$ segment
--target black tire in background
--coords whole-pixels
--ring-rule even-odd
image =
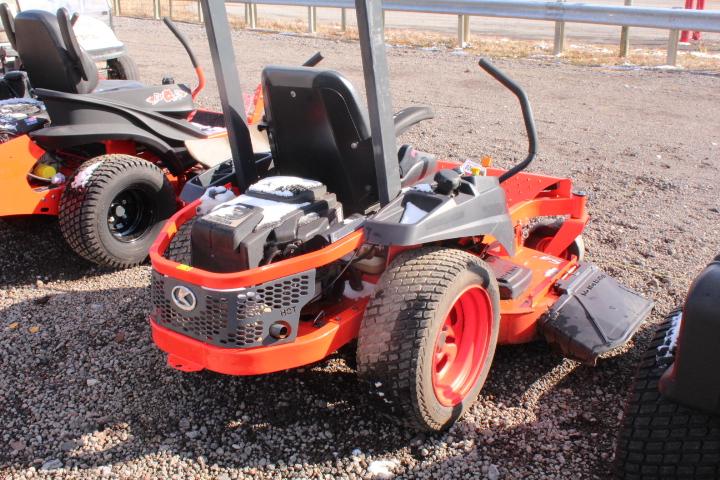
[[[109,59],[107,62],[108,69],[107,74],[108,79],[117,80],[140,80],[140,76],[138,68],[134,60],[130,56],[126,54],[113,59]]]
[[[177,204],[173,188],[161,170],[155,165],[145,160],[129,155],[112,154],[99,156],[87,161],[70,177],[60,202],[59,223],[63,236],[72,249],[80,256],[99,265],[117,268],[125,268],[141,264],[147,257],[149,248],[166,220],[175,212]]]
[[[171,241],[164,255],[167,259],[185,265],[191,265],[192,256],[191,247],[191,237],[192,227],[194,224],[197,217],[194,217],[183,224],[182,224]]]
[[[673,338],[677,333],[680,310],[675,310],[658,327],[647,349],[642,356],[626,405],[617,444],[615,458],[615,474],[617,479],[628,480],[643,480],[676,479],[681,480],[720,479],[720,417],[712,416],[674,402],[663,397],[658,390],[659,379],[674,360]],[[716,364],[707,368],[719,368]]]
[[[474,404],[485,381],[494,355],[499,327],[499,292],[496,280],[484,262],[476,256],[458,249],[431,247],[400,253],[383,274],[365,312],[358,337],[357,356],[358,375],[368,386],[382,408],[390,413],[403,424],[420,430],[439,431],[448,428]],[[470,388],[462,394],[462,400],[454,405],[443,404],[435,389],[434,374],[437,339],[444,335],[444,325],[460,298],[470,289],[479,287],[486,293],[490,312],[484,322],[471,318],[477,325],[487,322],[488,328],[482,361],[472,363],[479,367],[466,384]]]

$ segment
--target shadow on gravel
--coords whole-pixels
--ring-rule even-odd
[[[11,286],[15,287],[35,283],[39,278],[45,281],[64,280],[72,280],[108,271],[86,261],[72,252],[62,237],[55,217],[31,216],[0,219],[0,243],[2,250],[0,257],[0,288]]]
[[[185,374],[166,367],[164,355],[152,344],[145,316],[149,306],[144,288],[126,288],[95,291],[56,294],[45,300],[19,303],[0,311],[0,357],[3,373],[0,377],[0,422],[12,448],[0,450],[0,468],[25,469],[57,458],[66,468],[88,469],[162,457],[224,468],[270,470],[281,461],[287,464],[317,464],[333,468],[337,461],[358,455],[357,450],[370,457],[412,458],[438,473],[448,461],[456,473],[471,465],[455,449],[445,455],[446,460],[431,462],[424,456],[445,444],[470,439],[474,442],[465,454],[490,458],[513,456],[513,463],[533,462],[534,448],[526,451],[503,439],[524,429],[528,443],[562,442],[545,434],[556,427],[576,437],[608,443],[607,431],[615,431],[618,403],[607,379],[617,374],[622,358],[606,360],[596,369],[569,364],[540,343],[500,348],[477,408],[447,434],[423,435],[397,426],[376,411],[365,389],[338,354],[312,367],[257,377],[233,377],[207,373]],[[516,424],[489,424],[490,419],[510,417],[520,415]],[[42,326],[37,334],[29,334],[24,326],[30,321]],[[23,321],[23,327],[11,330],[7,326],[12,319]],[[605,385],[602,394],[586,394],[597,385]],[[595,471],[605,469],[599,458]],[[563,452],[569,457],[578,452]]]
[[[368,395],[339,355],[309,368],[256,377],[232,377],[202,372],[188,375],[166,367],[164,355],[153,345],[145,315],[149,307],[143,287],[57,294],[15,304],[0,311],[0,357],[3,372],[0,378],[0,424],[12,447],[0,450],[0,468],[22,469],[41,465],[50,459],[59,459],[66,468],[84,469],[121,463],[152,455],[176,455],[191,462],[200,458],[227,468],[259,467],[276,462],[327,463],[360,449],[366,454],[378,455],[403,449],[416,434],[404,430],[377,414],[368,400]],[[31,334],[27,325],[40,325],[39,333]]]

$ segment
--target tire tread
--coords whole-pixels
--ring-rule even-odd
[[[710,479],[720,478],[720,419],[669,400],[661,395],[658,388],[660,377],[674,360],[674,352],[663,353],[665,337],[672,324],[672,319],[680,310],[675,310],[658,326],[648,347],[641,358],[625,409],[617,444],[614,470],[616,478],[624,480],[677,479],[681,480]]]

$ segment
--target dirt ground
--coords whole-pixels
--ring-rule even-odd
[[[375,413],[351,371],[339,357],[314,367],[255,378],[235,378],[209,374],[183,374],[166,368],[164,356],[153,346],[147,321],[149,266],[117,272],[101,270],[70,255],[52,221],[0,225],[0,478],[25,478],[37,476],[43,465],[56,477],[167,478],[372,478],[368,466],[378,460],[401,478],[608,478],[616,430],[636,359],[654,323],[681,301],[691,279],[720,249],[720,118],[720,78],[715,74],[674,71],[582,67],[534,59],[496,62],[527,89],[537,120],[541,153],[531,170],[574,178],[577,189],[587,191],[592,219],[584,235],[589,258],[625,284],[656,300],[655,312],[632,343],[590,368],[558,357],[541,343],[499,348],[487,384],[471,413],[445,435],[425,436],[402,430]],[[516,100],[478,68],[477,57],[407,48],[389,49],[394,109],[422,103],[434,107],[437,117],[408,132],[402,141],[452,159],[478,158],[488,153],[505,167],[519,161],[527,150]],[[243,89],[254,88],[264,64],[298,64],[319,49],[326,58],[322,66],[342,71],[362,91],[359,49],[356,43],[243,31],[233,33]],[[180,46],[159,22],[118,18],[116,26],[147,82],[158,82],[166,74],[193,84],[192,69]],[[210,80],[200,102],[208,107],[219,107],[204,33],[198,25],[182,25],[202,59]]]

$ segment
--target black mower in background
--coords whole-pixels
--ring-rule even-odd
[[[70,21],[81,45],[106,78],[118,80],[140,80],[139,70],[134,60],[127,52],[126,46],[115,36],[112,24],[112,10],[104,0],[81,1],[76,7],[80,9],[72,14]],[[20,57],[17,51],[13,10],[19,12],[33,10],[47,10],[52,6],[44,1],[28,0],[26,1],[15,1],[12,8],[6,3],[0,4],[0,18],[5,38],[0,44],[0,100],[11,98],[22,98],[30,95],[30,86]]]
[[[32,108],[40,109],[3,136],[0,148],[0,217],[31,215],[57,216],[63,237],[77,254],[99,265],[121,268],[137,265],[146,259],[150,245],[165,220],[185,203],[178,195],[188,181],[231,157],[222,113],[198,109],[193,101],[205,85],[204,74],[187,40],[169,19],[163,20],[186,50],[197,74],[198,85],[193,89],[165,79],[163,85],[149,86],[136,81],[100,79],[94,63],[78,43],[67,11],[60,9],[56,15],[43,11],[23,11],[14,20],[14,40],[36,97]],[[269,148],[266,135],[254,127],[250,133],[261,171],[269,162]],[[317,53],[307,64],[312,66],[323,58]],[[254,104],[262,111],[262,99]]]
[[[720,478],[720,256],[717,256],[700,274],[691,285],[683,307],[670,313],[658,327],[646,352],[642,355],[625,410],[616,450],[616,478],[626,480],[644,480],[675,479],[690,480],[703,479],[712,480]]]

